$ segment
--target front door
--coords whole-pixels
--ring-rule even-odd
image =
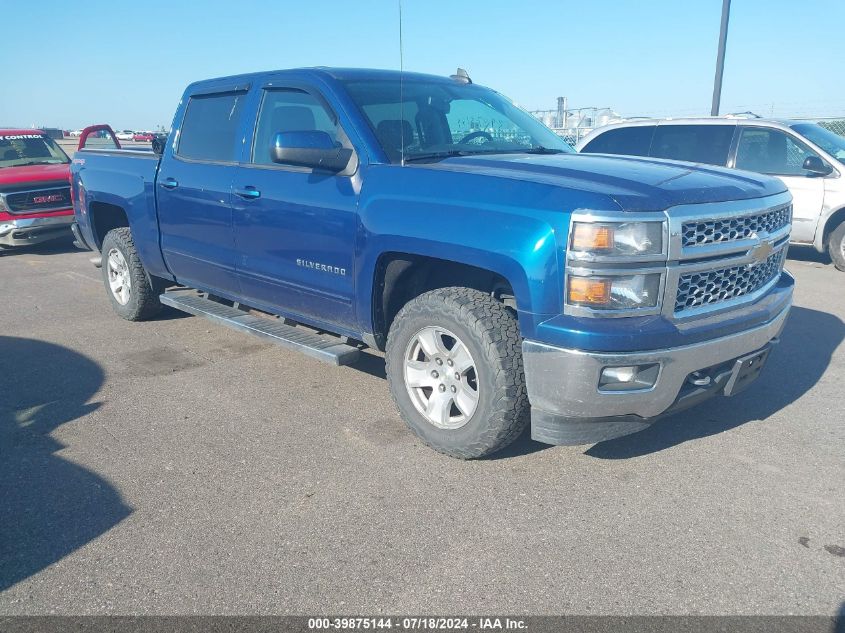
[[[358,180],[356,174],[357,159],[353,157],[349,168],[340,174],[276,164],[270,158],[271,141],[278,132],[322,130],[342,144],[351,147],[334,114],[318,95],[298,89],[272,88],[263,91],[252,145],[237,171],[233,189],[234,233],[237,252],[236,268],[245,301],[317,324],[331,325],[340,330],[356,331],[353,305],[354,253],[357,231]]]
[[[180,283],[209,291],[237,296],[239,291],[235,267],[235,256],[232,219],[232,186],[235,175],[238,147],[237,139],[246,91],[197,95],[190,97],[180,129],[176,148],[166,148],[158,175],[156,196],[161,233],[161,248],[168,267]]]
[[[803,164],[807,157],[818,155],[805,144],[791,135],[777,129],[749,126],[741,128],[735,163],[736,168],[754,171],[779,177],[789,189],[793,197],[793,216],[792,241],[799,243],[812,243],[824,200],[824,178],[803,169]]]

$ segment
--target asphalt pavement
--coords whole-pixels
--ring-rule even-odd
[[[645,432],[592,446],[551,448],[525,438],[492,459],[462,463],[427,449],[406,429],[390,402],[381,357],[368,353],[356,367],[336,367],[170,310],[151,322],[130,324],[112,314],[98,270],[66,241],[0,256],[0,614],[410,614],[433,613],[604,614],[837,614],[845,602],[845,275],[813,253],[794,248],[786,267],[797,276],[796,307],[762,377],[750,390],[732,399],[723,398],[659,422]]]

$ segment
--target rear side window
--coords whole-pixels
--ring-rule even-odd
[[[596,153],[619,154],[641,156],[647,156],[649,151],[655,126],[636,126],[612,129],[601,134],[582,148],[581,153]]]
[[[656,128],[652,142],[650,155],[654,157],[716,165],[725,166],[727,162],[730,147],[735,127],[734,125],[661,125]]]
[[[195,96],[190,98],[180,131],[177,154],[182,157],[191,159],[230,162],[235,161],[235,140],[237,135],[240,115],[246,96],[245,92]]]

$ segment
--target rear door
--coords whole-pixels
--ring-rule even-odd
[[[649,154],[651,157],[668,159],[720,166],[726,166],[728,161],[733,138],[736,128],[735,123],[701,125],[691,124],[660,124],[655,130]]]
[[[792,242],[809,243],[813,242],[817,223],[824,201],[824,178],[803,169],[803,162],[810,156],[819,156],[811,148],[794,136],[779,129],[748,125],[742,127],[734,161],[734,167],[779,177],[789,189],[793,197],[793,219]]]
[[[185,107],[181,125],[174,141],[165,148],[156,184],[156,190],[162,252],[169,268],[180,283],[237,297],[239,289],[235,268],[235,255],[232,222],[232,187],[240,145],[239,134],[248,87],[228,86],[211,92],[196,93],[190,96]]]
[[[357,175],[357,157],[353,156],[348,169],[340,174],[275,164],[270,157],[271,142],[277,132],[322,130],[346,147],[352,146],[335,113],[319,93],[310,86],[274,84],[266,87],[257,95],[258,113],[251,145],[247,145],[235,179],[233,200],[235,241],[238,249],[237,270],[245,301],[292,316],[301,315],[311,322],[354,331],[356,327],[353,311],[353,263],[357,229],[357,206],[360,184]]]

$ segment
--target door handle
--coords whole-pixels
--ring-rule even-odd
[[[163,188],[170,189],[174,189],[178,187],[178,183],[175,179],[171,178],[167,178],[159,183]]]
[[[235,189],[234,193],[240,197],[246,200],[253,200],[259,198],[261,194],[259,190],[252,186],[247,186],[241,189]]]

